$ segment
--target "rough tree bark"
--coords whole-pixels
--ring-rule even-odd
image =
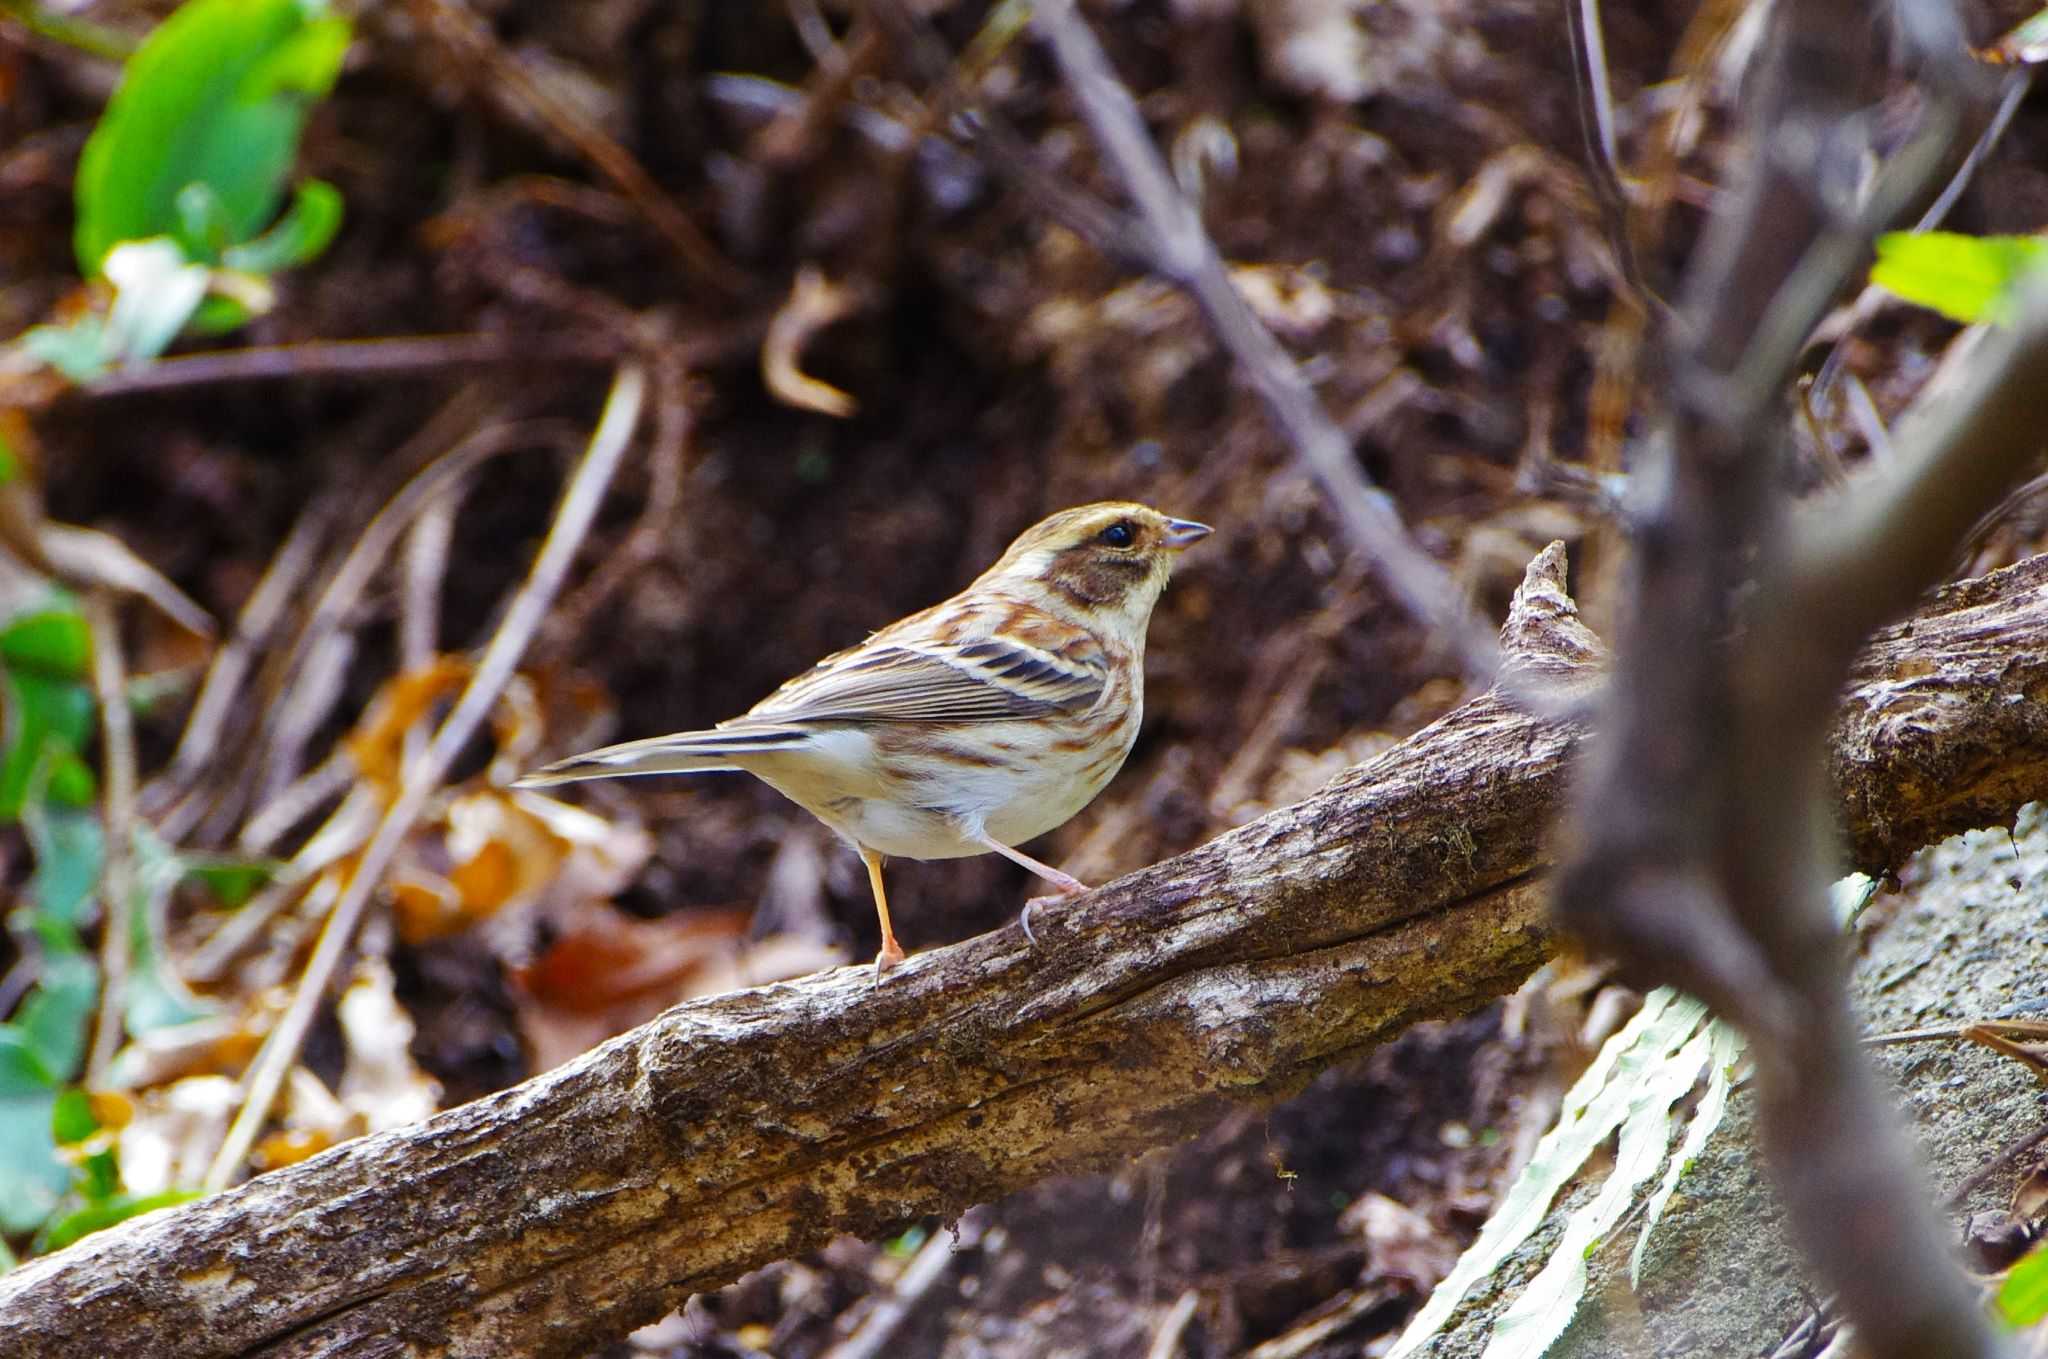
[[[1559,805],[1577,733],[1486,694],[1306,800],[1043,915],[1035,950],[1012,928],[915,957],[880,986],[858,967],[685,1005],[549,1074],[411,1127],[356,1141],[218,1196],[113,1229],[0,1278],[0,1356],[66,1359],[108,1355],[575,1355],[761,1264],[808,1250],[836,1233],[878,1234],[913,1216],[954,1213],[1052,1174],[1093,1169],[1202,1130],[1237,1101],[1271,1099],[1420,1019],[1467,1010],[1519,982],[1553,947],[1542,913],[1543,829]],[[2048,763],[2048,557],[1942,592],[1866,651],[1838,733],[1836,773],[1859,865],[1881,871],[1929,838],[2008,817]],[[1595,648],[1563,592],[1561,548],[1533,564],[1506,634],[1513,663],[1575,683],[1595,675]]]

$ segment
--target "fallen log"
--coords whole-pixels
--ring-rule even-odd
[[[1242,1101],[1269,1101],[1421,1020],[1468,1011],[1517,984],[1555,948],[1543,911],[1544,832],[1563,795],[1576,728],[1530,717],[1494,692],[1473,700],[1310,798],[1036,917],[1036,948],[1014,927],[916,956],[879,984],[860,966],[685,1004],[545,1075],[409,1127],[361,1139],[211,1198],[124,1224],[0,1277],[0,1357],[578,1355],[754,1268],[847,1233],[874,1237],[923,1214],[951,1215],[1054,1174],[1093,1170],[1198,1133]],[[1859,665],[1835,741],[1835,773],[1857,866],[1879,872],[1939,836],[2009,818],[2048,769],[2048,557],[1936,593],[1911,620],[1878,636]],[[1514,668],[1571,689],[1597,678],[1597,648],[1564,592],[1561,547],[1533,562],[1504,633]]]

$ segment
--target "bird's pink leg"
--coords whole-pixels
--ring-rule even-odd
[[[905,954],[893,933],[887,904],[882,871],[884,857],[863,847],[860,852],[868,873],[882,937],[882,947],[874,962],[874,969],[877,977],[904,960]]]
[[[976,842],[1022,866],[1053,885],[1056,890],[1054,896],[1040,897],[1029,899],[1020,915],[1019,922],[1028,939],[1035,945],[1035,936],[1031,928],[1030,918],[1033,908],[1044,902],[1081,894],[1093,889],[1067,873],[1043,863],[1010,846],[1002,844],[983,832],[972,837]]]

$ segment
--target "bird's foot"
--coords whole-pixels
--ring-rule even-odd
[[[1031,917],[1034,910],[1041,906],[1065,900],[1093,889],[1066,874],[1061,874],[1062,881],[1056,881],[1056,892],[1047,895],[1028,899],[1019,917],[1019,923],[1029,942],[1035,947],[1037,942],[1031,923]]]
[[[877,980],[881,979],[885,973],[905,960],[906,954],[893,939],[886,943],[874,960],[874,973]]]

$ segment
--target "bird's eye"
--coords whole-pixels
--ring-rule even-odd
[[[1120,520],[1105,528],[1098,536],[1098,541],[1111,547],[1122,548],[1131,546],[1136,536],[1134,526],[1127,520]]]

